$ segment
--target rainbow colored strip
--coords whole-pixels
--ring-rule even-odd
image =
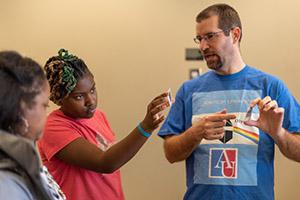
[[[249,139],[257,144],[259,141],[259,135],[256,133],[251,132],[234,126],[233,129],[234,132],[239,134]]]

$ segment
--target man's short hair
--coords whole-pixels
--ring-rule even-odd
[[[196,18],[196,22],[199,23],[203,20],[213,16],[218,16],[218,28],[222,29],[227,36],[229,35],[229,31],[231,28],[238,27],[241,29],[241,35],[239,41],[240,43],[242,36],[242,27],[240,18],[237,11],[233,8],[230,6],[226,4],[215,4],[208,7],[199,13]]]

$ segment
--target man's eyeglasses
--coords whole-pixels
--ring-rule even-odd
[[[213,32],[208,33],[203,36],[197,36],[194,38],[194,42],[197,44],[200,44],[202,40],[205,40],[207,42],[212,42],[216,35],[222,32],[224,32],[222,29],[221,31]]]

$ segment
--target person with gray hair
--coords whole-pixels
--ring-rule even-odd
[[[0,147],[0,199],[19,200],[61,200],[65,199],[64,194],[60,192],[58,185],[51,178],[46,168],[42,166],[35,145],[35,141],[41,137],[42,131],[46,118],[46,108],[48,107],[49,85],[43,70],[37,62],[27,57],[23,57],[18,53],[14,51],[0,52]]]

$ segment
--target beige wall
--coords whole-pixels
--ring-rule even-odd
[[[202,9],[208,5],[218,1],[180,0],[129,0],[125,1],[81,0],[43,0],[14,0],[6,1],[2,0],[0,6],[0,50],[15,49],[35,59],[44,64],[48,57],[55,54],[59,48],[64,47],[83,58],[95,74],[99,97],[100,107],[106,112],[111,124],[119,139],[125,136],[143,119],[147,103],[157,94],[170,88],[175,92],[180,85],[188,76],[188,68],[193,67],[207,68],[203,62],[184,62],[184,48],[196,47],[192,39],[194,35],[194,16]],[[299,11],[300,1],[253,0],[249,1],[232,0],[227,2],[235,7],[239,12],[243,22],[244,34],[241,47],[244,58],[247,63],[260,69],[280,77],[288,86],[296,98],[300,99],[299,84],[299,78],[300,70],[298,64],[300,32],[299,24],[300,18]],[[124,190],[128,200],[173,200],[182,199],[185,188],[185,178],[184,163],[170,165],[164,158],[161,139],[154,135],[133,160],[122,169]],[[275,184],[277,199],[288,200],[293,200],[298,198],[297,192],[300,178],[299,164],[286,160],[281,154],[277,153],[275,166],[276,180]]]

